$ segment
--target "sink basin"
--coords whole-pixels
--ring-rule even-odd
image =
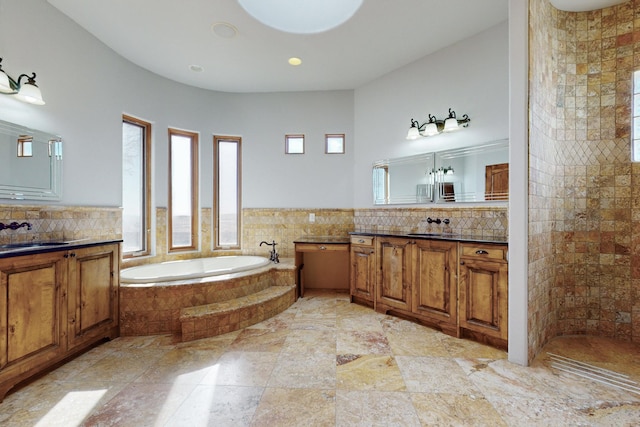
[[[451,237],[456,236],[456,234],[450,233],[410,233],[407,235],[411,236],[420,237]]]
[[[67,242],[55,242],[50,241],[46,242],[28,242],[16,243],[6,244],[0,245],[0,249],[10,249],[31,248],[43,247],[54,246],[58,246],[68,244]]]

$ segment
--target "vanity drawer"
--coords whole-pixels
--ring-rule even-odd
[[[372,246],[373,244],[374,237],[368,236],[351,236],[351,240],[350,240],[352,245],[367,246]]]
[[[295,243],[295,252],[317,252],[324,251],[331,252],[329,251],[338,252],[349,252],[349,244],[333,244],[299,243]]]
[[[470,257],[480,259],[488,259],[502,261],[507,261],[507,256],[508,248],[503,246],[481,245],[463,244],[461,246],[461,250],[460,257]]]

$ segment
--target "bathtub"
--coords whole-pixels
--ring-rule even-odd
[[[200,258],[143,265],[124,269],[120,272],[120,280],[122,285],[133,284],[144,284],[168,282],[209,277],[230,274],[264,267],[270,263],[269,259],[259,256],[219,256],[221,257]]]
[[[138,336],[172,334],[177,340],[194,339],[221,333],[225,333],[259,322],[282,311],[295,302],[297,269],[293,260],[285,260],[277,265],[266,258],[257,256],[220,256],[144,265],[123,269],[121,273],[120,300],[120,336]],[[180,314],[184,309],[216,303],[247,300],[251,303],[251,295],[259,295],[271,287],[288,288],[287,293],[279,295],[278,299],[256,307],[249,305],[243,313],[230,314],[217,323],[207,318],[193,324],[193,331],[184,331]]]

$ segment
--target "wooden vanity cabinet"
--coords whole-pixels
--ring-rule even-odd
[[[503,348],[507,348],[508,331],[508,252],[505,246],[482,244],[470,244],[462,243],[460,249],[459,307],[458,311],[460,332],[461,336],[469,338]]]
[[[412,286],[413,290],[412,301],[412,312],[423,320],[436,326],[449,335],[458,336],[457,315],[457,241],[425,240],[417,239],[413,251],[413,263],[414,273]]]
[[[65,310],[65,292],[62,286],[66,279],[66,261],[62,253],[55,252],[41,255],[0,259],[0,325],[0,402],[8,388],[14,384],[6,381],[25,376],[24,373],[36,370],[41,366],[57,360],[66,350]]]
[[[370,306],[374,306],[375,296],[375,279],[376,275],[375,262],[375,254],[374,237],[360,236],[352,236],[350,242],[351,249],[350,254],[351,273],[350,290],[351,302],[358,302]]]
[[[115,338],[118,333],[119,243],[65,250],[0,258],[0,402],[13,386],[47,369],[104,338]]]
[[[391,237],[377,237],[377,271],[376,310],[380,312],[386,312],[397,309],[407,312],[411,312],[412,280],[412,268],[414,239],[410,239]]]
[[[119,310],[119,299],[118,295],[119,287],[119,244],[112,244],[96,247],[83,248],[75,250],[69,254],[68,307],[68,341],[70,349],[80,346],[104,337],[118,336]]]

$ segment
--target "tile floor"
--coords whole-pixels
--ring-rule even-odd
[[[600,338],[572,337],[553,340],[530,368],[509,363],[504,352],[466,340],[455,339],[428,328],[349,303],[347,294],[310,292],[287,311],[261,324],[219,337],[175,345],[168,336],[123,338],[101,345],[13,393],[0,404],[0,425],[5,426],[252,426],[417,426],[421,425],[546,426],[577,425],[640,426],[640,395],[562,372],[550,366],[548,351],[629,375],[634,381],[640,381],[640,346]]]

